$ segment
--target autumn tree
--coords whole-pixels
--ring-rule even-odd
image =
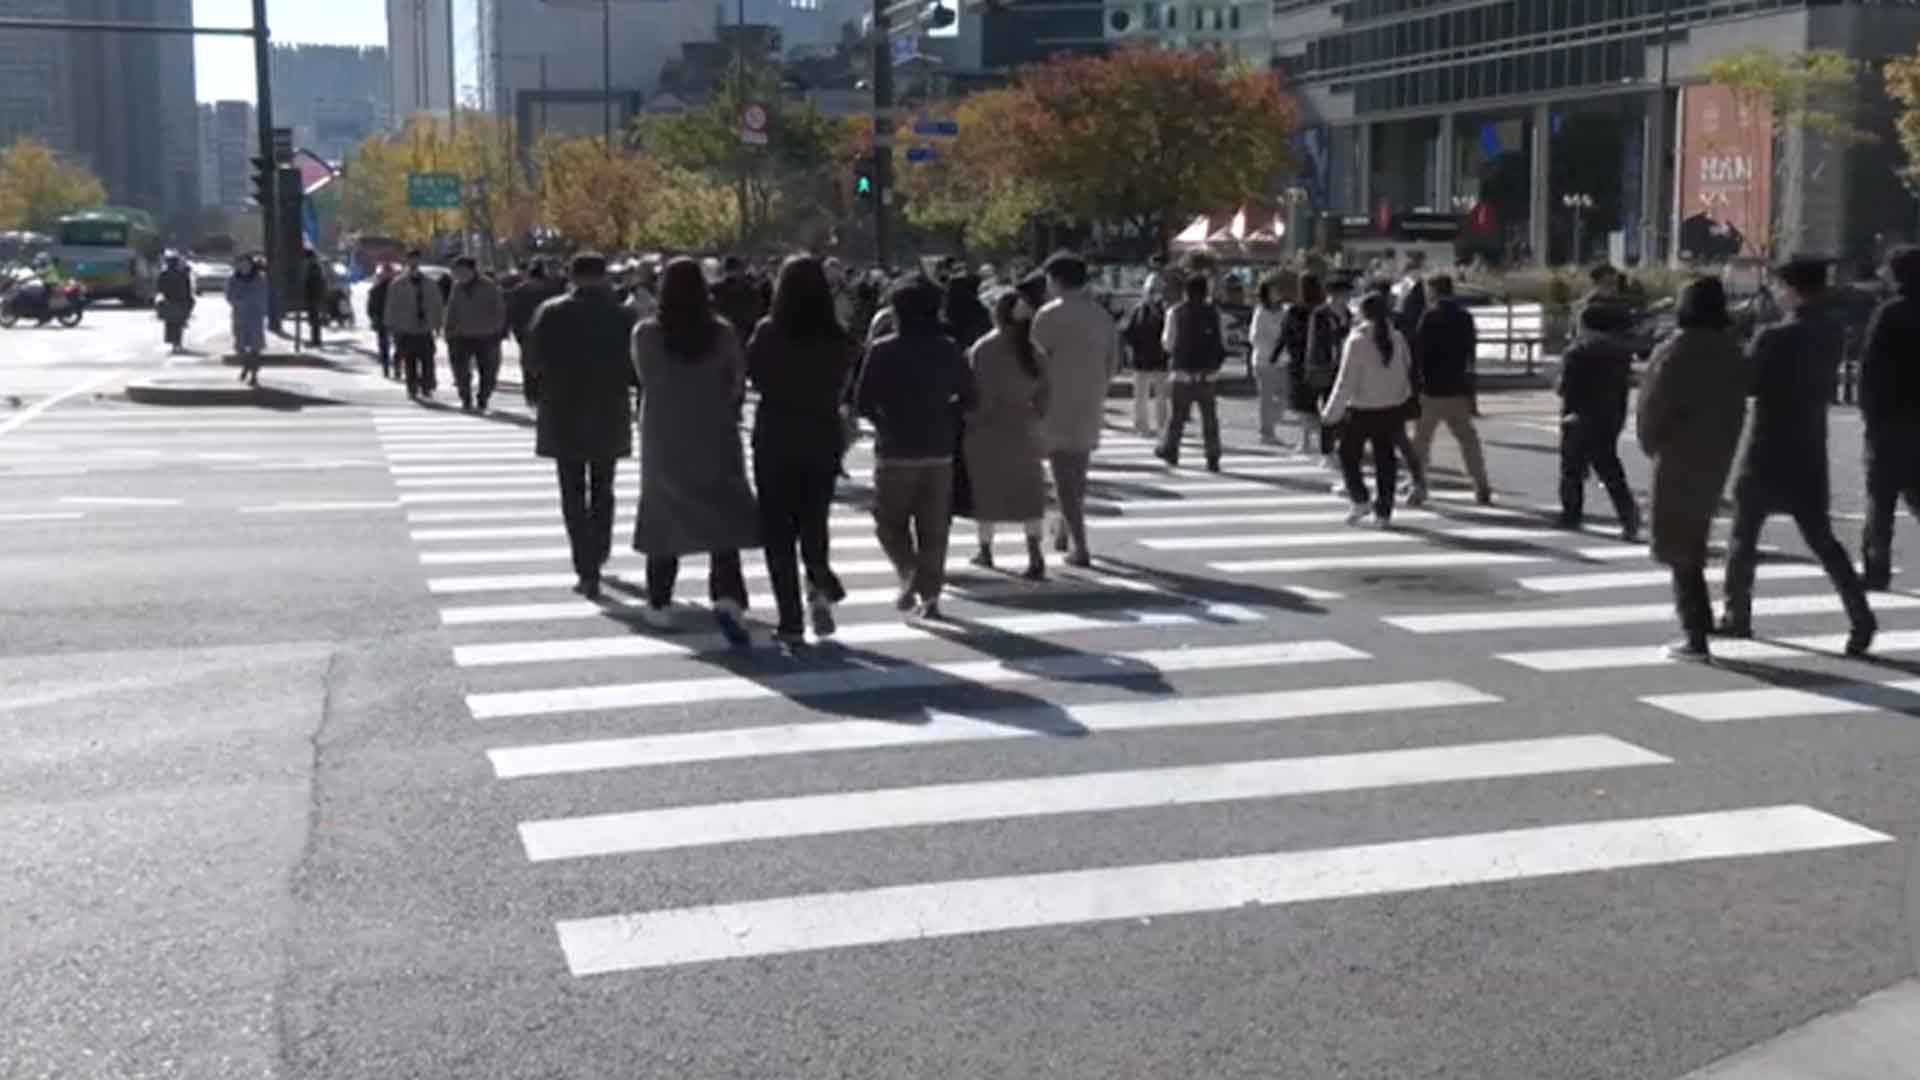
[[[1750,184],[1747,189],[1750,200],[1766,199],[1771,205],[1748,205],[1746,220],[1769,222],[1765,243],[1755,245],[1757,254],[1769,255],[1792,238],[1782,236],[1777,208],[1802,204],[1799,189],[1808,172],[1807,163],[1830,153],[1873,140],[1874,136],[1862,126],[1865,98],[1861,82],[1864,66],[1841,51],[1829,49],[1783,52],[1756,46],[1721,55],[1706,66],[1707,80],[1730,91],[1738,107],[1769,116],[1773,148],[1772,185]]]
[[[650,202],[662,182],[661,168],[649,156],[621,147],[609,153],[602,139],[554,134],[542,138],[534,149],[534,166],[537,173],[541,222],[577,244],[607,251],[619,251],[644,244]]]
[[[99,179],[85,167],[64,160],[43,144],[31,139],[22,139],[0,153],[0,229],[44,228],[64,214],[101,205],[106,200],[106,191]]]
[[[1009,100],[996,114],[1015,175],[1033,183],[1057,211],[1078,221],[1128,228],[1163,251],[1179,225],[1200,214],[1270,197],[1290,162],[1297,112],[1273,73],[1240,68],[1217,52],[1129,48],[1104,56],[1063,57],[1023,70]]]
[[[676,113],[643,118],[637,122],[637,138],[642,147],[668,166],[704,176],[733,190],[742,243],[769,231],[783,193],[822,189],[836,139],[836,125],[812,106],[783,100],[773,73],[757,69],[724,78],[709,103]],[[740,137],[742,113],[749,104],[757,104],[768,110],[767,141],[763,146],[746,143]]]
[[[534,226],[537,213],[536,191],[521,162],[513,127],[489,114],[463,110],[456,135],[447,133],[443,119],[427,116],[415,117],[397,135],[372,137],[349,155],[341,182],[341,221],[347,230],[393,236],[410,245],[426,246],[439,236],[474,234],[487,243],[524,235]],[[408,174],[428,172],[451,173],[461,178],[461,207],[455,211],[417,210],[408,205]]]
[[[991,90],[926,111],[955,120],[959,134],[930,141],[935,156],[927,162],[896,164],[896,175],[906,220],[917,228],[949,232],[963,251],[970,247],[1001,252],[1016,246],[1031,220],[1047,207],[1047,192],[1024,171],[1020,145],[1009,136],[1016,129],[1015,114],[1026,104],[1022,94],[1011,90]],[[910,121],[896,136],[896,145],[912,142]]]
[[[1896,58],[1886,63],[1882,72],[1887,94],[1898,106],[1895,118],[1896,136],[1909,164],[1904,172],[1910,187],[1920,184],[1920,50],[1912,55]]]

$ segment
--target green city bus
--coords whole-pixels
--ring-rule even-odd
[[[130,306],[147,307],[154,301],[161,248],[160,235],[150,214],[140,210],[108,207],[68,214],[57,220],[54,253],[65,276],[82,284],[90,300],[117,299]]]

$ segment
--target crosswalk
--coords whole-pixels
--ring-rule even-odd
[[[1163,468],[1139,438],[1112,438],[1097,457],[1091,497],[1097,568],[1030,583],[966,566],[967,535],[956,535],[948,626],[909,625],[892,611],[893,577],[857,504],[870,461],[861,447],[830,526],[849,595],[837,643],[793,652],[729,649],[692,604],[677,612],[680,632],[652,632],[639,618],[640,560],[622,550],[608,566],[616,587],[599,603],[575,598],[551,466],[531,456],[532,433],[514,423],[393,409],[375,412],[379,441],[499,799],[513,810],[516,854],[536,873],[604,874],[612,896],[633,861],[801,844],[872,845],[870,872],[840,889],[757,880],[750,895],[628,899],[608,909],[545,911],[567,971],[581,977],[802,953],[1050,929],[1745,858],[1823,858],[1892,838],[1816,806],[1755,800],[1640,817],[1608,817],[1584,801],[1491,829],[1408,815],[1412,835],[1299,849],[1195,850],[1179,857],[1078,865],[1072,843],[967,862],[967,872],[923,879],[889,877],[887,852],[934,846],[967,830],[1024,822],[1098,831],[1103,823],[1372,791],[1416,805],[1438,790],[1556,793],[1555,778],[1644,774],[1694,765],[1605,729],[1513,731],[1554,696],[1515,698],[1514,678],[1618,677],[1617,710],[1697,724],[1870,714],[1920,701],[1916,680],[1758,687],[1738,672],[1671,666],[1656,645],[1670,615],[1665,572],[1606,531],[1560,532],[1535,508],[1448,498],[1399,514],[1394,530],[1345,528],[1345,503],[1316,464],[1265,450],[1231,454],[1223,475]],[[1728,659],[1771,664],[1840,651],[1839,607],[1808,563],[1782,558],[1763,565],[1756,618],[1790,636],[1726,645]],[[1487,597],[1408,600],[1404,579],[1465,574]],[[1887,651],[1920,649],[1920,630],[1892,626],[1920,597],[1879,595]],[[622,468],[616,547],[632,534],[633,467]],[[704,797],[668,777],[733,777]],[[682,591],[703,592],[704,559],[682,570]],[[764,604],[764,569],[749,555],[747,573]]]

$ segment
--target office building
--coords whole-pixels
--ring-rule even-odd
[[[1420,210],[1462,213],[1469,243],[1494,255],[1545,257],[1557,262],[1615,254],[1657,262],[1679,251],[1729,243],[1753,251],[1798,249],[1851,258],[1874,254],[1884,233],[1905,232],[1915,213],[1896,176],[1897,150],[1889,141],[1848,151],[1831,150],[1802,130],[1775,131],[1773,118],[1703,84],[1714,59],[1753,45],[1784,52],[1830,47],[1871,63],[1912,50],[1920,36],[1920,6],[1874,0],[1615,0],[1609,3],[1473,0],[1438,5],[1421,0],[1277,0],[1273,14],[1274,60],[1303,102],[1306,185],[1317,207],[1390,226],[1394,216]]]
[[[1134,46],[1154,45],[1173,48],[1212,49],[1264,67],[1273,52],[1270,25],[1273,0],[1262,2],[1205,2],[1183,3],[1160,0],[1106,0],[1103,14],[1105,35],[1108,44]]]
[[[330,161],[341,161],[354,146],[390,126],[392,114],[391,67],[386,49],[304,44],[274,46],[271,57],[276,125],[293,129],[295,143]]]
[[[231,210],[245,208],[252,196],[250,181],[257,137],[256,110],[251,103],[243,101],[223,101],[199,105],[200,173],[201,203],[203,207]]]
[[[397,127],[418,113],[448,114],[454,99],[453,32],[453,0],[387,0],[389,124]],[[525,0],[532,6],[542,6],[545,0]]]
[[[187,36],[21,31],[0,36],[0,143],[31,135],[90,168],[102,179],[114,203],[142,208],[164,216],[194,209],[199,205],[198,129],[194,98],[195,73],[192,41]],[[191,25],[191,0],[0,0],[0,15]]]
[[[1010,0],[1002,10],[978,13],[971,11],[962,17],[960,33],[963,62],[981,70],[1011,73],[1021,66],[1037,63],[1061,53],[1102,52],[1109,46],[1107,0]],[[977,33],[977,48],[972,40]]]

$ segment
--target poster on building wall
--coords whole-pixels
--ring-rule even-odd
[[[1771,111],[1767,104],[1743,102],[1727,87],[1706,85],[1689,87],[1682,92],[1682,138],[1678,176],[1679,244],[1683,257],[1700,261],[1721,261],[1740,254],[1766,251],[1772,227],[1773,136]]]

